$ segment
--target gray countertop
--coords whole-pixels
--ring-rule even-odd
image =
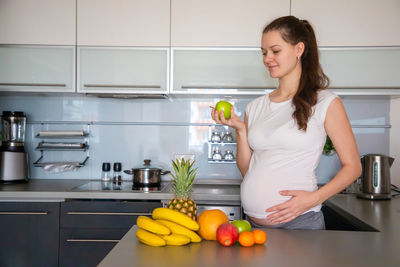
[[[170,186],[166,186],[159,192],[136,192],[112,190],[89,190],[79,189],[84,185],[94,180],[44,179],[32,179],[27,183],[5,184],[0,184],[0,201],[26,201],[30,200],[41,201],[63,201],[66,199],[124,199],[128,200],[133,199],[166,200],[173,198],[173,194],[171,190]],[[240,203],[240,180],[226,179],[223,180],[197,179],[192,196],[195,201],[223,201]]]
[[[180,247],[169,246],[160,248],[151,247],[138,243],[135,236],[136,226],[130,230],[101,263],[101,266],[242,266],[381,266],[400,266],[400,256],[398,252],[400,245],[400,198],[396,198],[389,201],[374,201],[358,199],[353,195],[335,195],[325,203],[351,220],[357,220],[378,230],[378,232],[292,230],[264,229],[268,236],[268,240],[264,247],[259,245],[248,248],[238,246],[224,247],[213,241],[202,241],[199,245],[195,243]],[[68,199],[151,199],[167,200],[174,197],[168,186],[161,192],[152,192],[146,193],[93,190],[88,191],[76,189],[92,180],[31,179],[28,183],[0,185],[0,201],[61,201]],[[240,204],[240,196],[239,181],[235,180],[209,180],[205,181],[199,180],[196,186],[192,196],[195,201],[232,201]]]
[[[99,266],[231,266],[305,266],[310,267],[319,266],[400,266],[400,197],[389,201],[379,201],[361,200],[352,195],[337,195],[326,201],[327,205],[355,219],[360,220],[378,230],[379,232],[342,231],[310,230],[297,230],[263,229],[267,234],[268,238],[266,245],[258,245],[248,248],[237,245],[230,247],[223,247],[215,241],[204,241],[179,247],[170,246],[162,247],[152,247],[139,243],[135,236],[137,226],[133,227],[103,260]]]

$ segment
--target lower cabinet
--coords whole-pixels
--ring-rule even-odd
[[[59,266],[96,266],[101,261],[136,222],[137,217],[141,215],[150,216],[153,209],[162,206],[161,201],[103,201],[99,200],[87,201],[72,200],[61,203],[60,248]]]
[[[58,266],[59,224],[59,211],[60,203],[40,202],[0,202],[0,266]]]
[[[123,228],[121,229],[60,229],[60,266],[95,266],[103,259],[125,234],[130,228]]]
[[[321,209],[323,213],[324,217],[326,230],[354,231],[358,231],[377,232],[378,230],[356,218],[350,214],[348,214],[341,210],[324,204]]]

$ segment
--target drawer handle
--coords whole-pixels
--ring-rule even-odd
[[[84,84],[84,87],[93,88],[99,87],[106,88],[144,88],[157,89],[162,87],[159,85],[119,85],[99,84]]]
[[[67,212],[68,215],[104,215],[121,216],[132,216],[151,215],[151,213],[146,213],[134,212],[128,213],[130,212]]]
[[[11,212],[0,212],[0,215],[48,215],[48,212],[13,212],[9,211]]]
[[[66,84],[60,84],[42,83],[0,83],[1,86],[38,86],[59,87],[66,87]]]
[[[65,241],[70,242],[95,242],[112,243],[117,243],[121,240],[113,240],[109,239],[111,240],[103,239],[105,240],[101,239],[68,239]]]

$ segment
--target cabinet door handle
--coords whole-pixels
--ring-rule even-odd
[[[118,85],[100,84],[84,84],[84,87],[95,87],[112,88],[161,88],[161,86],[159,85]]]
[[[0,212],[0,215],[48,215],[48,212],[23,212],[25,211],[20,212],[6,211],[2,211],[4,212]]]
[[[0,83],[0,86],[37,86],[58,87],[66,87],[66,84],[60,84],[42,83]]]
[[[112,243],[117,243],[121,240],[103,239],[68,239],[65,241],[70,242],[95,242]]]
[[[151,213],[139,212],[75,212],[71,211],[73,212],[67,212],[68,215],[102,215],[121,216],[138,216],[145,215],[143,216],[150,215],[151,215]]]
[[[210,90],[217,89],[221,89],[240,90],[245,89],[264,90],[269,90],[273,89],[272,87],[258,86],[214,86],[206,85],[202,86],[198,85],[192,86],[186,86],[184,85],[180,87],[183,89],[191,89],[196,90],[201,89]]]

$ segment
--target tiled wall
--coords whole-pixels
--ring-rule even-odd
[[[220,98],[199,98],[139,99],[134,100],[98,98],[87,96],[34,96],[11,95],[0,97],[0,110],[23,111],[28,115],[26,146],[30,159],[30,174],[32,179],[39,178],[100,179],[102,162],[122,162],[123,170],[140,166],[146,158],[151,159],[153,164],[164,169],[171,170],[171,161],[175,154],[195,154],[196,164],[199,168],[198,179],[240,179],[241,176],[235,164],[216,164],[208,163],[208,151],[209,125],[212,125],[209,106],[217,102]],[[389,128],[384,128],[389,125],[390,99],[384,98],[344,97],[343,101],[351,121],[358,145],[361,154],[372,153],[389,154]],[[89,136],[84,140],[91,146],[87,152],[61,152],[45,151],[43,161],[83,161],[88,154],[90,158],[85,166],[75,171],[57,173],[44,171],[41,167],[33,167],[32,163],[40,157],[40,152],[34,149],[41,140],[35,137],[38,132],[44,130],[84,130],[89,132]],[[319,182],[324,183],[330,180],[340,167],[339,159],[335,156],[322,156],[317,171]],[[246,105],[252,98],[243,98],[230,99],[235,105],[236,112],[242,117]],[[130,179],[130,175],[124,174],[124,179]],[[220,130],[228,130],[220,126]]]

